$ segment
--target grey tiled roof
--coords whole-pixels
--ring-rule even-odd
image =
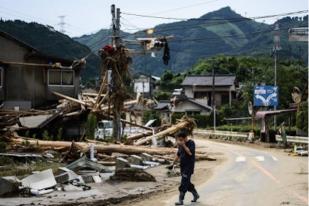
[[[213,82],[212,76],[187,76],[183,81],[181,85],[184,86],[190,86],[194,85],[201,86],[212,86],[212,80]],[[229,86],[234,85],[236,76],[232,75],[216,75],[215,78],[215,86]]]
[[[169,107],[170,101],[168,100],[166,101],[162,101],[158,102],[157,106],[153,109],[159,110],[166,109],[170,108]]]

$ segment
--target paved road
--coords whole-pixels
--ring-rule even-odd
[[[199,202],[195,203],[190,203],[191,198],[191,194],[187,194],[185,201],[186,205],[205,206],[264,206],[291,205],[304,206],[308,205],[308,200],[307,196],[308,190],[308,180],[307,182],[308,168],[307,157],[296,157],[288,156],[286,152],[270,149],[261,150],[243,146],[220,143],[203,140],[196,140],[198,145],[205,146],[213,151],[219,151],[225,154],[229,159],[216,169],[215,173],[209,181],[199,186],[198,190],[201,196]],[[174,196],[163,201],[161,205],[173,205],[178,196]]]

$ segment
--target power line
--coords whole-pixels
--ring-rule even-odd
[[[265,29],[267,30],[263,30],[247,33],[240,34],[228,35],[219,36],[222,38],[232,38],[230,37],[242,39],[243,38],[247,39],[247,35],[256,35],[262,33],[274,32],[273,31],[273,29]],[[171,41],[196,41],[213,40],[217,40],[218,38],[219,37],[215,37],[211,38],[207,37],[206,38],[202,38],[186,39],[178,39],[180,40],[174,39],[169,40]],[[280,28],[280,30],[287,30],[290,28]]]
[[[270,18],[282,16],[292,15],[304,13],[308,13],[308,10],[302,10],[298,11],[285,13],[281,13],[272,15],[261,16],[251,17],[231,18],[225,18],[227,19],[222,18],[218,19],[208,18],[186,18],[170,17],[156,16],[139,14],[124,12],[122,12],[122,14],[132,16],[136,16],[146,18],[156,18],[161,19],[176,20],[185,21],[189,20],[196,21],[217,21],[236,20],[243,19],[252,20],[257,19]]]
[[[156,13],[152,13],[152,15],[155,14],[164,13],[174,11],[178,11],[180,10],[194,7],[207,4],[219,1],[220,0],[209,0],[211,1],[202,2],[198,3],[185,6],[181,7],[173,8],[174,9],[169,9],[157,12]]]
[[[267,15],[269,16],[253,17],[253,19],[249,18],[245,18],[223,19],[222,20],[215,22],[207,21],[202,23],[196,22],[192,22],[186,21],[187,25],[176,25],[163,29],[165,28],[159,29],[161,28],[156,29],[157,32],[165,32],[169,31],[182,30],[185,28],[192,27],[190,28],[201,26],[208,27],[220,25],[230,23],[238,23],[242,22],[251,21],[259,19],[272,18],[277,17],[277,14],[276,16],[272,15]],[[282,15],[280,16],[285,16],[283,15]]]
[[[169,31],[182,30],[185,28],[192,27],[205,26],[205,27],[209,26],[213,26],[230,23],[234,23],[246,21],[250,21],[260,19],[273,18],[282,16],[286,16],[296,14],[306,13],[309,11],[307,10],[303,10],[299,11],[291,12],[277,14],[261,16],[252,17],[248,18],[244,17],[239,18],[235,18],[215,19],[204,18],[196,19],[188,19],[188,21],[184,22],[187,24],[183,25],[179,25],[169,26],[169,27],[164,29],[163,27],[162,29],[158,28],[156,30],[156,32],[160,32],[160,33]],[[195,20],[201,20],[206,21],[206,22],[201,23],[198,21]],[[209,25],[205,25],[205,23],[207,23],[207,22],[207,20]],[[126,37],[130,35],[127,35],[123,37]],[[137,32],[133,33],[136,34]],[[127,14],[125,13],[124,13],[122,14]]]
[[[134,30],[144,30],[147,28],[143,28],[139,27],[132,23],[127,19],[121,16],[121,19],[125,21],[126,23],[127,24],[132,27],[136,29]],[[123,22],[122,23],[123,25]]]

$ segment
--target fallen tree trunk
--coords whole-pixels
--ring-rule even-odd
[[[132,154],[136,154],[147,153],[153,155],[155,154],[160,155],[164,155],[173,154],[177,151],[176,150],[175,148],[153,148],[140,146],[122,145],[111,144],[107,145],[99,144],[95,144],[95,148],[98,153],[121,153],[130,155]],[[29,139],[17,138],[13,138],[15,139],[11,139],[12,143],[20,145],[24,144],[26,140],[27,144],[39,147],[43,149],[46,148],[60,148],[69,150],[72,144],[72,142],[64,141],[51,141],[37,140]],[[94,143],[79,142],[75,142],[74,145],[82,151],[84,152],[88,151],[91,144],[93,144]]]
[[[139,127],[143,129],[150,130],[152,131],[152,128],[151,127],[147,127],[142,125],[140,125],[136,123],[128,121],[124,119],[120,119],[121,122],[124,123],[134,126]],[[112,115],[108,115],[110,116],[103,114],[99,114],[101,115],[108,118],[112,119],[113,117]]]
[[[140,139],[140,138],[148,136],[153,134],[153,132],[152,131],[149,131],[145,132],[137,134],[132,135],[127,137],[127,139],[129,142],[135,140]]]
[[[143,146],[123,145],[110,144],[106,145],[102,144],[95,144],[95,148],[98,153],[105,153],[109,154],[114,153],[121,153],[130,155],[134,154],[138,154],[147,153],[151,155],[171,155],[176,153],[177,149],[178,148],[169,148],[161,147],[155,148]],[[14,138],[10,139],[12,143],[19,145],[24,145],[25,141],[27,141],[27,144],[30,145],[34,146],[39,147],[42,149],[53,149],[60,148],[63,150],[68,150],[71,148],[72,142],[66,141],[50,141],[30,139],[20,138]],[[74,142],[74,146],[84,152],[88,151],[92,143],[80,142]],[[204,152],[196,151],[197,154],[205,154]]]
[[[154,138],[158,140],[164,138],[165,136],[169,136],[174,134],[180,130],[182,129],[186,129],[190,132],[192,132],[193,128],[195,127],[195,123],[192,119],[188,118],[182,118],[177,124],[173,125],[165,130],[162,131],[150,136],[137,140],[134,144],[135,145],[142,145],[150,142]]]

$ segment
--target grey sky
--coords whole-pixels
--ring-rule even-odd
[[[109,28],[111,19],[110,10],[110,5],[114,3],[118,7],[124,12],[141,14],[162,16],[184,18],[193,18],[198,17],[208,12],[216,10],[229,5],[236,12],[248,17],[288,12],[308,9],[308,0],[215,0],[193,0],[189,1],[185,0],[158,0],[154,1],[138,0],[0,0],[0,17],[4,19],[21,19],[28,22],[32,21],[53,26],[54,28],[59,29],[59,20],[58,16],[65,15],[66,29],[68,35],[73,36],[78,36],[95,32],[102,28]],[[138,28],[148,28],[158,24],[172,22],[172,20],[152,19],[123,15],[122,25],[122,29],[131,32]],[[267,19],[266,22],[271,23],[277,19]]]

